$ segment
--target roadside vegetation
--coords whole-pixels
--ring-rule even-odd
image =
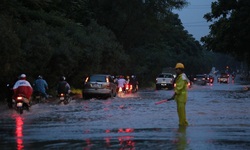
[[[115,75],[121,74],[126,75],[135,74],[138,78],[141,86],[150,86],[154,81],[156,76],[166,67],[173,67],[179,61],[185,64],[186,68],[188,74],[203,73],[208,73],[213,66],[223,69],[227,65],[235,69],[237,65],[231,57],[227,55],[214,53],[216,47],[213,41],[211,44],[211,37],[206,37],[202,40],[206,43],[203,47],[199,41],[195,40],[184,28],[177,14],[172,13],[172,9],[181,9],[188,5],[186,0],[170,0],[166,1],[138,0],[76,0],[72,1],[64,0],[57,1],[45,0],[0,0],[0,47],[1,53],[0,58],[1,70],[0,79],[2,88],[7,83],[13,83],[22,72],[28,76],[28,80],[32,83],[37,76],[41,75],[46,79],[50,86],[50,90],[54,90],[60,76],[64,75],[73,88],[80,89],[84,77],[93,73],[109,73]],[[231,43],[231,40],[227,41],[223,41],[223,44]],[[237,36],[236,40],[240,40],[240,36]],[[237,20],[239,25],[242,20]],[[223,61],[219,58],[223,55]],[[222,39],[218,38],[217,41],[217,43]],[[237,54],[237,59],[241,56]]]

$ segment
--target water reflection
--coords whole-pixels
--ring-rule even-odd
[[[23,119],[22,117],[18,115],[19,116],[15,116],[16,126],[16,130],[15,132],[16,136],[17,150],[22,150],[24,149],[23,140]]]
[[[119,136],[118,138],[120,146],[121,144],[121,149],[122,149],[126,148],[125,149],[129,148],[130,150],[134,150],[135,148],[135,142],[133,140],[134,137],[129,135],[124,135],[126,136]],[[130,128],[125,128],[127,129],[120,128],[118,131],[118,133],[130,133],[134,131],[134,129]]]
[[[104,141],[107,149],[108,148],[112,148],[112,146],[117,146],[118,143],[119,145],[119,150],[123,150],[127,149],[131,150],[135,150],[135,144],[136,144],[134,140],[133,140],[134,138],[135,137],[128,134],[134,132],[134,129],[130,128],[120,128],[116,130],[105,129],[105,134],[107,134],[104,139]],[[90,150],[95,144],[91,143],[96,141],[91,141],[91,139],[87,138],[86,140],[85,138],[86,146],[85,148],[84,146],[84,150]],[[115,136],[111,133],[114,133],[123,134],[115,138],[119,141],[114,140],[114,136],[113,138],[111,135]],[[87,131],[83,132],[86,133],[90,133]]]
[[[187,149],[188,143],[189,143],[187,139],[186,132],[186,128],[188,127],[184,126],[179,126],[175,142],[177,148],[175,149],[179,150],[183,150]]]

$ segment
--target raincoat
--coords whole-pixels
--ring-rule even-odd
[[[182,126],[187,126],[188,124],[187,120],[186,119],[186,110],[185,110],[187,98],[187,89],[188,79],[186,75],[184,74],[186,73],[183,73],[177,76],[176,81],[175,80],[176,85],[174,89],[175,93],[175,97],[174,98],[177,104],[177,111],[179,119],[179,125]]]
[[[36,92],[40,92],[47,98],[46,88],[47,89],[48,89],[48,85],[46,81],[43,79],[39,79],[35,80],[35,81],[33,85],[34,87],[34,91]]]
[[[19,95],[21,95],[25,96],[24,101],[25,103],[29,103],[33,90],[33,89],[28,81],[23,79],[18,80],[16,83],[15,83],[13,87],[13,91],[14,93],[13,98],[15,98]]]

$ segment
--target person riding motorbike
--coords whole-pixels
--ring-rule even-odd
[[[57,86],[57,93],[58,95],[62,93],[67,95],[70,94],[70,86],[68,82],[66,81],[66,77],[64,76],[63,75],[60,79],[60,80]]]
[[[33,94],[33,89],[30,83],[26,80],[26,76],[25,74],[21,74],[18,81],[17,80],[13,87],[13,92],[14,92],[13,96],[14,100],[17,96],[20,96],[18,95],[24,96],[24,102],[29,106],[30,106],[31,98],[32,92]]]
[[[37,94],[37,93],[41,93],[43,97],[45,97],[47,100],[48,96],[46,92],[47,89],[48,91],[48,85],[46,81],[45,81],[41,75],[40,74],[34,82],[33,85],[34,89],[34,93]]]
[[[119,91],[119,88],[122,88],[122,91],[124,91],[124,86],[127,82],[121,74],[119,78],[117,81],[118,87],[117,85]]]
[[[130,76],[126,76],[126,82],[129,83],[130,83]]]
[[[130,83],[128,84],[132,85],[132,89],[134,93],[135,92],[138,90],[138,82],[135,75],[131,75]]]

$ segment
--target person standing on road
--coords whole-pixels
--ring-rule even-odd
[[[179,126],[188,126],[188,123],[186,117],[186,108],[185,110],[187,99],[187,89],[188,79],[185,73],[184,72],[184,65],[181,63],[177,63],[175,67],[176,74],[177,74],[175,81],[176,85],[174,88],[174,95],[171,97],[176,100],[177,106],[177,111],[179,119]]]

